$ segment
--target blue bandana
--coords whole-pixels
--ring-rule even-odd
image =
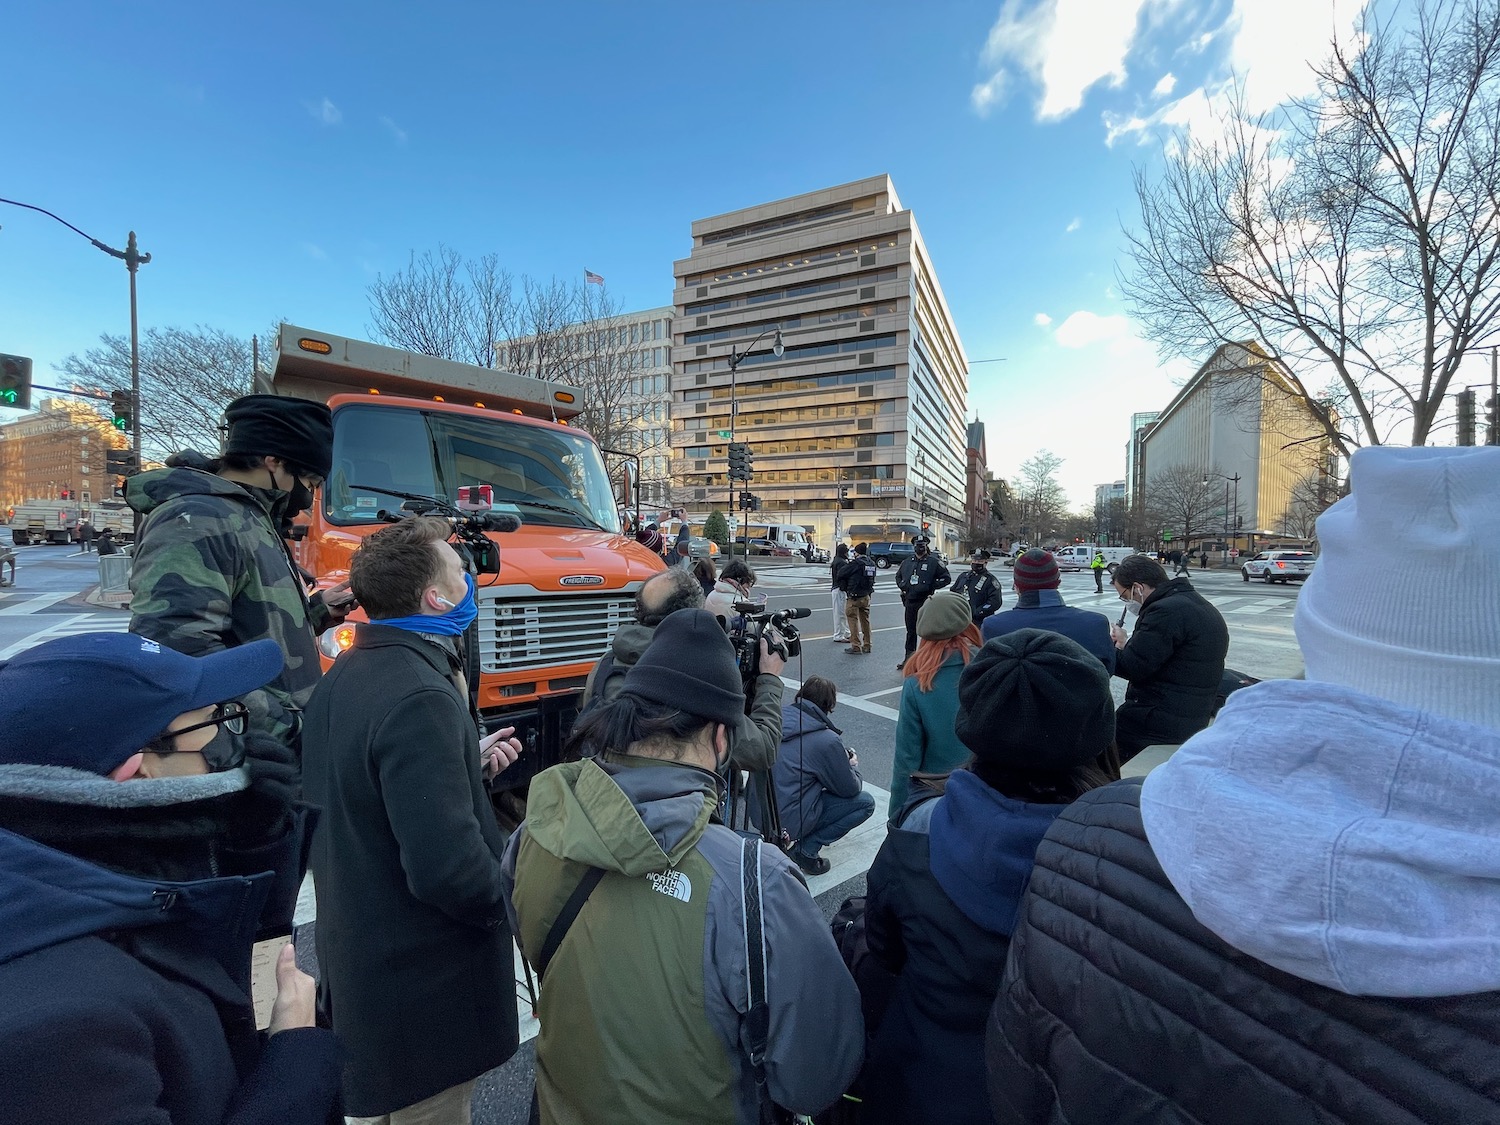
[[[476,589],[473,575],[465,574],[467,592],[463,600],[441,615],[414,614],[406,616],[376,620],[372,623],[420,633],[454,636],[461,636],[477,617]]]

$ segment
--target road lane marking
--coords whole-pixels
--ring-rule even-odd
[[[18,603],[7,605],[0,609],[0,615],[15,615],[32,614],[39,610],[78,595],[79,591],[70,591],[66,592],[55,592],[39,595]]]
[[[129,619],[116,615],[104,616],[88,613],[66,617],[43,629],[34,632],[0,651],[0,661],[8,660],[19,653],[44,642],[66,636],[92,632],[124,632],[128,629]]]

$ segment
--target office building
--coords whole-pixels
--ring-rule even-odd
[[[1325,471],[1330,459],[1322,426],[1293,390],[1282,365],[1251,342],[1218,347],[1146,430],[1140,453],[1146,506],[1150,507],[1153,481],[1180,465],[1210,481],[1212,490],[1224,489],[1225,501],[1214,504],[1209,526],[1227,530],[1244,547],[1248,538],[1282,532],[1298,481]]]
[[[673,502],[670,468],[669,415],[673,308],[661,307],[615,315],[564,328],[539,342],[534,335],[496,343],[497,365],[503,369],[560,380],[581,389],[584,407],[583,424],[607,447],[637,456],[640,467],[640,501],[642,509],[666,507]]]
[[[849,490],[843,528],[886,529],[895,538],[928,521],[936,544],[949,553],[957,549],[965,524],[967,358],[913,213],[903,208],[889,178],[884,175],[694,221],[690,256],[674,263],[672,439],[674,473],[688,507],[698,514],[728,506],[732,492],[726,474],[730,434],[751,446],[754,477],[748,488],[762,501],[761,514],[813,527],[821,543],[831,541],[840,484]],[[732,377],[729,356],[740,349],[748,351]],[[783,332],[784,355],[773,354],[774,331]]]
[[[1126,445],[1126,504],[1131,513],[1137,513],[1141,505],[1144,480],[1142,473],[1143,465],[1141,450],[1146,432],[1159,415],[1158,411],[1136,412],[1131,415],[1130,438]]]
[[[110,420],[88,405],[61,398],[47,398],[41,402],[39,411],[0,426],[0,505],[9,508],[31,499],[62,499],[65,492],[71,501],[86,505],[112,497],[115,481],[106,471],[106,450],[128,448],[127,437],[113,428]]]

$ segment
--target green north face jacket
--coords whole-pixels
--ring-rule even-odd
[[[508,845],[501,873],[515,932],[523,953],[535,960],[564,904],[589,866],[606,871],[557,950],[541,984],[536,1062],[537,1091],[543,1125],[599,1125],[626,1121],[668,1125],[754,1125],[759,1120],[756,1090],[744,1044],[748,992],[741,836],[709,819],[716,799],[713,775],[694,767],[649,758],[612,755],[553,767],[532,780],[526,821]],[[833,1103],[852,1081],[862,1062],[864,1039],[859,997],[818,907],[786,855],[762,843],[760,857],[770,1033],[765,1065],[769,1092],[778,1105],[812,1114]]]
[[[194,657],[268,637],[278,642],[286,658],[282,674],[265,688],[244,696],[252,728],[298,745],[302,709],[321,675],[315,636],[333,622],[320,597],[308,597],[277,529],[286,494],[237,484],[200,470],[176,468],[147,472],[127,480],[127,501],[140,517],[130,579],[132,617],[129,630]]]

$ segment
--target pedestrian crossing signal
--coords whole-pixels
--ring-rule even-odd
[[[133,417],[132,402],[132,393],[127,391],[111,391],[112,423],[117,431],[125,432],[131,429]]]

